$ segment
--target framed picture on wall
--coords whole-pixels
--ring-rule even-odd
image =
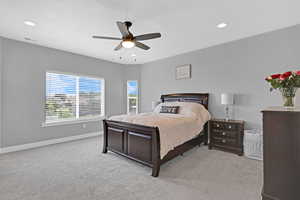
[[[191,64],[185,64],[187,65],[177,66],[176,69],[176,80],[185,79],[190,79],[191,77]]]

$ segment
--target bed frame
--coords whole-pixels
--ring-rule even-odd
[[[162,160],[160,157],[160,142],[159,127],[154,127],[146,126],[123,122],[110,120],[103,120],[104,137],[103,140],[103,153],[107,153],[108,150],[143,164],[152,168],[152,177],[158,177],[161,165],[166,162],[179,155],[180,155],[194,147],[203,143],[207,146],[208,140],[208,136],[207,123],[202,132],[196,137],[190,140],[168,152],[168,153]],[[161,96],[161,102],[172,102],[176,101],[185,102],[195,102],[204,105],[207,110],[208,108],[208,104],[209,94],[205,93],[183,93],[179,94],[169,94]]]

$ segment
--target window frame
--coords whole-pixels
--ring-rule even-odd
[[[138,114],[139,112],[139,84],[138,80],[127,80],[126,85],[126,97],[127,95],[126,99],[127,109],[127,114],[131,114],[129,112],[129,102],[128,87],[128,82],[135,81],[137,84],[137,92],[136,103],[137,101],[136,109],[136,113],[134,114]]]
[[[44,118],[42,123],[42,127],[54,126],[61,125],[73,124],[89,122],[104,120],[106,112],[105,109],[105,79],[101,77],[96,76],[87,74],[76,73],[59,71],[52,71],[47,70],[45,73],[44,80],[44,96],[43,109],[43,114]],[[101,105],[101,110],[103,111],[101,115],[85,117],[78,117],[77,119],[77,114],[76,114],[76,118],[49,121],[47,123],[46,118],[45,105],[47,100],[46,89],[47,73],[52,73],[66,75],[75,76],[77,80],[76,79],[76,96],[79,94],[79,84],[77,84],[78,81],[78,83],[80,77],[95,79],[100,80],[102,81],[101,94],[102,92],[101,98],[101,102],[103,102]],[[76,107],[79,107],[79,102],[78,105],[76,103]],[[80,110],[76,109],[76,113]]]

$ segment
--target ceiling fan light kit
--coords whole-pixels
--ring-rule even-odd
[[[133,41],[129,40],[125,40],[123,41],[122,42],[122,46],[125,48],[132,48],[136,45],[135,44]]]
[[[117,25],[122,35],[122,38],[111,37],[101,36],[93,36],[94,39],[102,39],[117,40],[121,40],[121,42],[114,50],[116,51],[121,49],[122,47],[127,48],[131,48],[135,47],[135,46],[144,50],[148,50],[151,48],[150,47],[138,41],[148,40],[162,37],[160,33],[153,33],[145,34],[137,36],[133,36],[133,35],[129,30],[129,29],[132,25],[132,23],[128,21],[123,22],[119,22],[118,20]]]

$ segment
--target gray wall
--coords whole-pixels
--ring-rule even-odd
[[[223,92],[230,92],[236,94],[236,102],[233,115],[235,119],[242,119],[247,121],[247,127],[256,128],[261,128],[261,117],[260,110],[268,106],[279,105],[283,104],[278,92],[270,93],[268,84],[263,80],[266,76],[272,73],[283,72],[289,70],[293,70],[300,69],[300,58],[299,54],[300,50],[300,26],[296,26],[281,30],[212,47],[181,55],[157,61],[143,65],[141,69],[141,105],[143,113],[151,110],[151,101],[158,100],[161,94],[183,92],[210,92],[210,98],[209,107],[213,117],[224,117],[223,107],[220,103],[220,94]],[[192,79],[188,80],[175,80],[175,67],[183,64],[192,64]]]
[[[2,39],[0,36],[0,149],[2,146],[2,84],[3,86],[2,81],[2,71],[3,67],[2,60],[3,62],[2,55]]]
[[[105,80],[105,89],[106,115],[112,115],[119,114],[124,112],[123,86],[124,76],[126,66],[88,57],[78,55],[61,51],[2,38],[2,42],[3,50],[3,79],[1,83],[2,89],[2,113],[3,117],[2,122],[3,128],[2,143],[2,147],[24,144],[44,140],[64,137],[93,132],[99,131],[101,127],[99,122],[88,122],[86,128],[82,128],[82,124],[63,125],[50,127],[43,127],[41,126],[44,121],[45,73],[48,70],[67,72],[103,77]]]

